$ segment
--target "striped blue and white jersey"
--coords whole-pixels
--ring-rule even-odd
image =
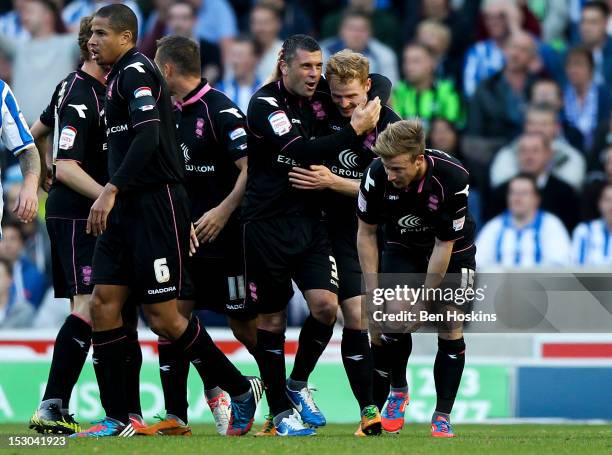
[[[521,228],[516,227],[510,213],[506,212],[494,218],[483,227],[478,236],[476,242],[477,247],[476,260],[479,267],[493,266],[516,267],[543,267],[568,266],[570,259],[570,238],[563,224],[555,215],[540,210],[536,215],[533,222]]]
[[[16,100],[9,86],[2,80],[0,80],[0,106],[1,110],[0,121],[0,134],[2,142],[5,148],[16,156],[29,147],[34,143],[27,124]]]
[[[572,240],[572,262],[577,265],[582,266],[589,266],[612,265],[612,235],[605,221],[602,218],[581,223],[574,229]]]
[[[13,94],[9,86],[4,81],[0,79],[0,139],[4,148],[16,156],[32,146],[34,142],[25,119]],[[0,184],[0,221],[3,208],[2,188]]]

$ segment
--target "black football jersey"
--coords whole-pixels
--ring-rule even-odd
[[[49,104],[40,117],[41,122],[54,130],[53,150],[54,161],[70,160],[79,164],[83,170],[97,182],[103,186],[108,180],[106,138],[103,117],[105,86],[95,78],[79,69],[69,75],[58,84]],[[46,204],[46,216],[76,219],[87,218],[93,201],[54,178]]]
[[[185,160],[185,184],[191,205],[192,221],[196,221],[206,212],[215,207],[226,198],[234,187],[240,171],[234,163],[247,155],[246,117],[240,110],[226,95],[210,86],[205,79],[180,102],[175,103],[175,114],[179,136],[180,146]],[[218,238],[214,242],[201,245],[197,252],[197,256],[222,257],[226,241],[239,241],[239,238],[229,238],[238,228],[238,216],[236,212],[230,219]]]
[[[397,189],[389,182],[381,160],[376,158],[366,171],[361,182],[357,205],[357,216],[366,223],[384,225],[385,245],[400,245],[415,254],[430,257],[436,238],[443,241],[455,241],[453,254],[474,255],[475,224],[467,208],[467,200],[469,192],[469,173],[459,160],[441,151],[426,149],[425,155],[428,165],[425,175],[420,181],[411,183],[407,189]]]
[[[107,93],[105,107],[106,128],[108,145],[110,181],[122,191],[156,189],[165,184],[182,182],[184,173],[183,155],[179,148],[172,105],[169,91],[156,65],[136,48],[132,48],[115,63],[108,77]],[[146,154],[134,144],[134,140],[141,131],[155,136],[143,138],[156,144],[154,148],[146,147],[152,152]]]

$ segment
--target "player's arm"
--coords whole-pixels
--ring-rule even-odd
[[[49,191],[52,179],[52,146],[50,138],[50,134],[53,128],[46,125],[39,119],[30,127],[30,130],[39,153],[39,157],[41,164],[41,180],[40,184],[43,189],[48,192]]]
[[[309,169],[294,167],[289,174],[289,180],[293,187],[298,189],[315,190],[329,189],[344,195],[352,197],[357,197],[359,190],[360,181],[356,179],[351,179],[338,176],[330,171],[330,169],[322,165],[311,165]]]
[[[279,153],[297,161],[312,162],[321,161],[336,154],[345,148],[349,148],[358,137],[375,127],[379,116],[381,105],[378,98],[362,106],[358,106],[354,111],[350,124],[338,132],[327,136],[310,140],[302,136],[298,130],[292,124],[287,112],[280,108],[275,98],[271,97],[258,97],[250,102],[248,117],[250,130],[253,134],[264,137],[279,148]]]
[[[379,267],[379,256],[377,235],[378,225],[382,220],[382,202],[383,190],[376,183],[373,177],[372,164],[363,175],[358,192],[357,205],[358,228],[357,239],[357,246],[359,259],[366,287],[366,292],[371,292],[378,287],[378,279],[377,275]]]
[[[377,276],[379,266],[378,262],[379,256],[377,234],[378,225],[369,224],[360,219],[358,221],[357,246],[359,260],[366,287],[366,293],[370,293],[379,286]]]
[[[467,200],[469,192],[468,178],[468,174],[462,174],[457,180],[442,203],[434,222],[434,227],[435,241],[433,250],[429,261],[425,283],[425,288],[437,288],[443,280],[449,265],[455,241],[463,237],[464,228],[467,212]]]
[[[58,124],[59,134],[55,164],[55,175],[56,179],[78,193],[90,199],[94,200],[98,198],[104,188],[82,169],[81,164],[85,157],[88,137],[95,126],[96,119],[92,108],[82,104],[78,104],[69,99],[62,110]]]
[[[231,215],[241,204],[246,189],[247,171],[247,143],[246,120],[244,115],[237,106],[228,100],[226,105],[216,113],[212,127],[217,132],[216,136],[224,149],[240,171],[232,191],[228,195],[221,203],[204,214],[195,224],[195,229],[198,239],[204,242],[212,242],[226,225]]]
[[[218,205],[205,213],[195,224],[195,232],[199,241],[206,242],[211,242],[215,240],[228,221],[233,212],[238,208],[242,201],[245,192],[247,177],[247,157],[243,157],[235,162],[236,166],[240,169],[240,173],[232,190],[228,196]]]
[[[125,190],[130,181],[144,168],[151,158],[159,145],[159,138],[160,118],[157,106],[156,100],[153,96],[153,91],[162,90],[148,73],[141,73],[137,68],[130,68],[124,73],[119,82],[119,91],[128,102],[134,136],[119,168],[104,187],[102,192],[91,207],[86,229],[87,233],[92,233],[97,236],[106,230],[106,223],[108,216],[114,205],[116,196],[119,192]]]
[[[18,159],[22,175],[24,180],[17,200],[13,210],[21,221],[26,223],[32,221],[38,212],[38,203],[37,192],[40,176],[40,158],[27,124],[10,88],[6,85],[6,93],[1,111],[2,129],[2,140],[6,148],[12,152]]]

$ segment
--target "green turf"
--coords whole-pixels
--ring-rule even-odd
[[[194,437],[137,437],[128,439],[114,438],[70,441],[67,448],[44,450],[37,448],[36,452],[83,454],[90,453],[115,455],[120,454],[140,454],[153,455],[158,454],[201,453],[215,455],[238,454],[290,454],[368,454],[375,455],[404,454],[449,454],[532,453],[570,453],[580,455],[587,453],[603,453],[612,454],[612,426],[548,425],[458,425],[456,429],[459,436],[451,440],[435,440],[430,437],[428,426],[423,424],[410,424],[398,435],[385,435],[375,438],[356,438],[352,434],[357,425],[333,425],[320,429],[318,436],[306,438],[256,438],[251,435],[239,438],[224,438],[216,435],[211,425],[194,426]],[[0,446],[6,447],[6,435],[35,434],[26,432],[23,425],[0,425]],[[0,449],[0,453],[35,453],[31,450]]]

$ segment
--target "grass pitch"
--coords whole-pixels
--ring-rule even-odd
[[[593,426],[577,425],[456,425],[457,438],[442,440],[430,438],[428,425],[411,423],[398,435],[384,435],[374,438],[357,438],[352,435],[357,425],[332,425],[319,429],[317,436],[304,438],[255,438],[252,434],[239,438],[224,438],[216,435],[212,425],[197,425],[193,427],[194,437],[159,437],[107,438],[96,440],[69,440],[67,447],[51,449],[36,448],[32,449],[7,448],[7,435],[37,435],[24,425],[12,424],[0,425],[0,453],[22,453],[88,454],[170,454],[174,455],[199,453],[219,455],[240,454],[266,455],[285,454],[293,455],[302,454],[320,455],[325,454],[352,454],[365,453],[375,455],[406,454],[469,454],[514,453],[518,454],[569,453],[581,455],[587,453],[612,454],[612,425]]]

